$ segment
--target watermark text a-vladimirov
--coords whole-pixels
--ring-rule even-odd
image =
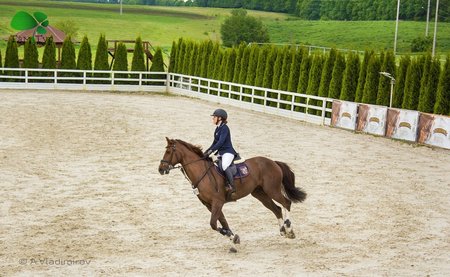
[[[42,258],[32,258],[28,259],[24,258],[26,259],[19,259],[19,264],[22,265],[31,265],[31,266],[35,265],[54,266],[85,266],[90,265],[91,261],[90,259],[64,259]]]

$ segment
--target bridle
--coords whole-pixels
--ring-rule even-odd
[[[186,166],[205,159],[206,158],[202,157],[199,159],[189,162],[185,164],[181,164],[177,166],[171,165],[171,162],[173,158],[173,156],[176,150],[176,145],[174,142],[170,147],[172,148],[171,155],[168,161],[163,159],[159,161],[162,163],[168,164],[168,171],[175,169],[182,168]]]
[[[171,155],[168,161],[163,159],[159,161],[164,164],[164,163],[169,165],[166,171],[167,173],[171,172],[169,171],[175,169],[180,169],[187,180],[191,183],[193,189],[194,188],[195,189],[198,185],[208,173],[210,169],[213,165],[214,164],[210,163],[203,175],[200,177],[201,178],[194,183],[193,183],[187,175],[184,169],[184,167],[188,166],[188,165],[207,159],[204,157],[202,157],[196,160],[192,161],[189,162],[185,164],[181,164],[177,166],[171,165],[171,162],[173,158],[173,156],[176,150],[176,143],[173,143],[170,147],[172,148]],[[216,185],[216,191],[217,189],[217,183]]]

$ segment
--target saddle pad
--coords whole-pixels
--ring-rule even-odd
[[[234,176],[234,178],[238,178],[245,177],[249,175],[249,171],[247,166],[244,161],[241,163],[235,164],[236,168],[237,168],[237,172]]]
[[[238,163],[233,165],[231,165],[236,167],[236,173],[232,176],[234,176],[234,179],[239,179],[245,177],[249,175],[249,171],[247,166],[244,161],[243,163]],[[218,166],[216,166],[216,168],[217,172],[225,178],[224,172],[220,170]]]

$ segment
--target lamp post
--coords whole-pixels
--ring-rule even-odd
[[[119,0],[120,2],[120,15],[122,15],[122,4],[123,0]]]
[[[438,17],[439,5],[439,0],[437,0],[436,5],[436,11],[435,20],[434,33],[433,42],[432,53],[432,57],[436,56],[435,55],[436,42],[437,30]]]
[[[400,0],[398,0],[397,3],[397,7],[396,22],[395,33],[394,44],[394,48],[393,53],[394,51],[394,56],[396,55],[397,41],[398,31],[399,15],[400,4]]]
[[[428,0],[427,13],[426,22],[426,26],[425,37],[428,37],[429,24],[430,8],[430,4],[431,0]]]
[[[392,106],[393,89],[394,88],[395,80],[395,79],[390,73],[386,72],[380,72],[378,73],[390,79],[390,86],[391,84],[390,93],[390,100],[389,107],[391,108]]]

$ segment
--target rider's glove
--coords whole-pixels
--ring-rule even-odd
[[[213,151],[210,149],[206,151],[205,151],[203,155],[205,159],[206,158],[209,157],[211,155]]]

